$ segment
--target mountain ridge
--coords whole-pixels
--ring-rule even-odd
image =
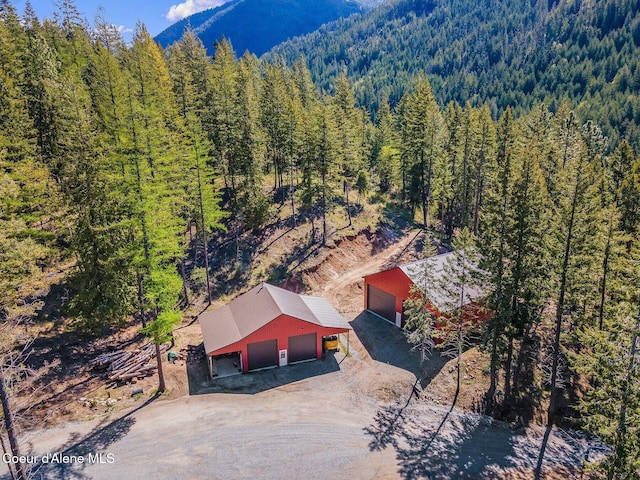
[[[183,33],[189,28],[202,40],[209,54],[213,53],[214,44],[223,37],[227,38],[239,54],[249,51],[259,56],[280,43],[288,39],[314,31],[323,24],[336,19],[363,12],[380,4],[384,0],[232,0],[223,5],[194,14],[177,22],[156,36],[155,40],[165,48],[182,37]]]
[[[453,101],[475,105],[489,104],[494,116],[508,107],[521,112],[528,111],[535,103],[546,102],[554,111],[566,97],[581,120],[594,119],[602,124],[608,135],[630,138],[636,150],[640,148],[640,0],[569,0],[564,2],[512,0],[506,2],[458,0],[396,0],[356,17],[338,19],[309,34],[281,43],[264,56],[268,59],[280,54],[290,64],[301,56],[305,57],[315,82],[322,89],[331,91],[333,80],[344,70],[353,85],[358,102],[374,113],[385,97],[394,106],[406,92],[411,91],[419,75],[426,74],[441,106]]]

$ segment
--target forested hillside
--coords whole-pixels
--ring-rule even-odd
[[[155,40],[165,47],[180,39],[188,27],[192,29],[194,34],[201,39],[209,54],[213,54],[215,43],[225,38],[231,41],[241,55],[247,50],[255,55],[261,55],[285,40],[314,31],[323,24],[341,17],[347,17],[354,13],[362,12],[364,8],[370,8],[380,0],[371,0],[367,2],[348,0],[234,0],[218,7],[194,14],[176,23],[156,36]]]
[[[436,0],[422,1],[395,0],[361,16],[336,21],[306,36],[291,40],[275,48],[272,53],[284,56],[289,63],[305,55],[314,79],[321,88],[329,89],[336,76],[344,70],[353,84],[358,102],[375,112],[383,98],[388,98],[392,106],[396,105],[408,87],[414,87],[419,72],[427,72],[439,104],[444,106],[450,101],[477,106],[488,103],[494,118],[509,105],[516,114],[528,111],[536,104],[544,101],[552,112],[557,110],[563,98],[568,98],[580,121],[597,120],[614,145],[620,137],[628,138],[636,150],[640,145],[640,4],[637,0],[503,1]]]
[[[620,478],[633,478],[640,467],[640,382],[637,350],[640,332],[640,158],[628,140],[612,142],[590,116],[582,122],[566,101],[557,101],[553,110],[536,100],[536,86],[526,96],[512,82],[521,70],[507,70],[508,49],[498,56],[505,82],[492,84],[507,96],[512,92],[514,109],[495,110],[498,106],[438,102],[428,78],[418,76],[404,87],[394,109],[381,100],[374,123],[353,94],[363,86],[341,73],[331,83],[331,95],[320,94],[303,59],[288,68],[282,60],[262,61],[248,54],[237,59],[229,42],[221,42],[212,58],[192,32],[164,52],[140,24],[130,45],[125,45],[114,28],[101,18],[89,29],[69,2],[65,2],[56,21],[40,22],[28,8],[22,19],[6,0],[0,4],[0,320],[6,325],[25,323],[42,307],[41,282],[63,262],[72,268],[62,281],[70,294],[57,314],[73,320],[64,326],[109,336],[134,315],[157,346],[168,340],[199,272],[210,302],[210,260],[215,259],[225,228],[230,242],[246,231],[258,237],[266,225],[280,224],[306,233],[305,243],[322,250],[336,230],[375,210],[385,226],[398,211],[447,248],[453,240],[483,254],[481,265],[493,317],[481,330],[481,345],[488,355],[491,385],[481,409],[500,418],[528,423],[541,410],[548,412],[548,425],[573,422],[598,435],[613,451],[597,468]],[[10,376],[7,359],[25,344],[3,337],[1,380]],[[229,269],[256,271],[253,280],[266,280],[270,275],[252,260],[237,259]],[[482,91],[477,75],[467,70],[469,92]],[[619,125],[608,123],[607,130],[620,139],[631,127]],[[518,45],[516,28],[503,32],[506,45]],[[618,104],[591,102],[593,116]],[[417,326],[435,339],[430,315],[422,315],[426,324]],[[629,38],[614,49],[622,54],[636,48]],[[626,32],[628,16],[609,32]],[[461,333],[468,324],[453,324],[448,330]],[[637,72],[637,58],[629,60],[629,72]],[[622,73],[617,70],[610,85],[614,90]],[[438,6],[419,14],[431,19]],[[441,24],[455,30],[456,21]]]

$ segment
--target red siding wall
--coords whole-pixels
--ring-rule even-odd
[[[409,298],[411,281],[400,268],[393,268],[393,269],[366,276],[364,280],[365,285],[364,290],[364,308],[368,309],[367,300],[368,285],[372,285],[392,294],[396,297],[396,312],[402,312],[402,300]]]
[[[467,329],[472,325],[474,325],[487,322],[491,316],[491,312],[486,307],[483,303],[471,302],[463,307],[463,314],[462,318],[464,323],[468,324]],[[442,330],[442,324],[445,323],[438,320],[445,315],[436,311],[436,327],[438,330]],[[442,343],[443,339],[441,338],[436,338],[436,344]]]
[[[364,308],[368,309],[367,300],[368,285],[372,285],[396,296],[396,312],[402,312],[403,307],[402,303],[411,295],[410,288],[413,283],[400,268],[395,268],[364,277],[365,288],[364,289]],[[464,314],[465,320],[470,317],[475,318],[474,323],[486,322],[490,318],[491,314],[481,303],[472,302],[464,307]],[[438,318],[441,314],[434,306],[428,306],[429,310]],[[440,327],[437,321],[435,326]]]
[[[247,344],[275,339],[277,340],[278,350],[288,350],[288,337],[293,336],[307,334],[317,332],[317,344],[316,346],[317,358],[321,358],[322,354],[322,337],[336,334],[348,331],[344,329],[329,328],[320,326],[292,317],[285,315],[281,315],[258,330],[241,340],[218,350],[211,352],[210,356],[228,353],[241,352],[242,358],[243,369],[246,373],[248,367]]]

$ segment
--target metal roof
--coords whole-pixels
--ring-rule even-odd
[[[460,301],[453,289],[442,288],[446,274],[445,265],[453,260],[454,252],[449,252],[399,266],[399,267],[439,311],[444,312],[455,309],[454,305],[459,305]],[[482,286],[469,284],[465,285],[463,305],[469,304],[474,300],[484,297],[486,294]],[[472,264],[472,269],[478,271],[477,265]],[[425,282],[425,271],[427,277]]]
[[[199,320],[207,353],[214,351],[239,341],[266,325],[283,314],[323,327],[351,330],[349,325],[327,300],[321,297],[316,297],[301,295],[264,283],[235,298],[226,305],[214,310],[207,311],[200,315]]]

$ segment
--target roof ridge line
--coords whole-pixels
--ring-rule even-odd
[[[285,314],[284,310],[281,305],[274,296],[270,288],[271,287],[278,288],[280,288],[273,285],[263,282],[260,289],[259,289],[257,293],[258,293],[264,288],[267,292],[269,296],[280,312],[280,314]]]
[[[307,309],[311,314],[313,318],[315,318],[319,325],[322,325],[322,321],[310,307],[308,303],[305,300],[305,298],[319,298],[309,295],[298,294],[303,303]]]

